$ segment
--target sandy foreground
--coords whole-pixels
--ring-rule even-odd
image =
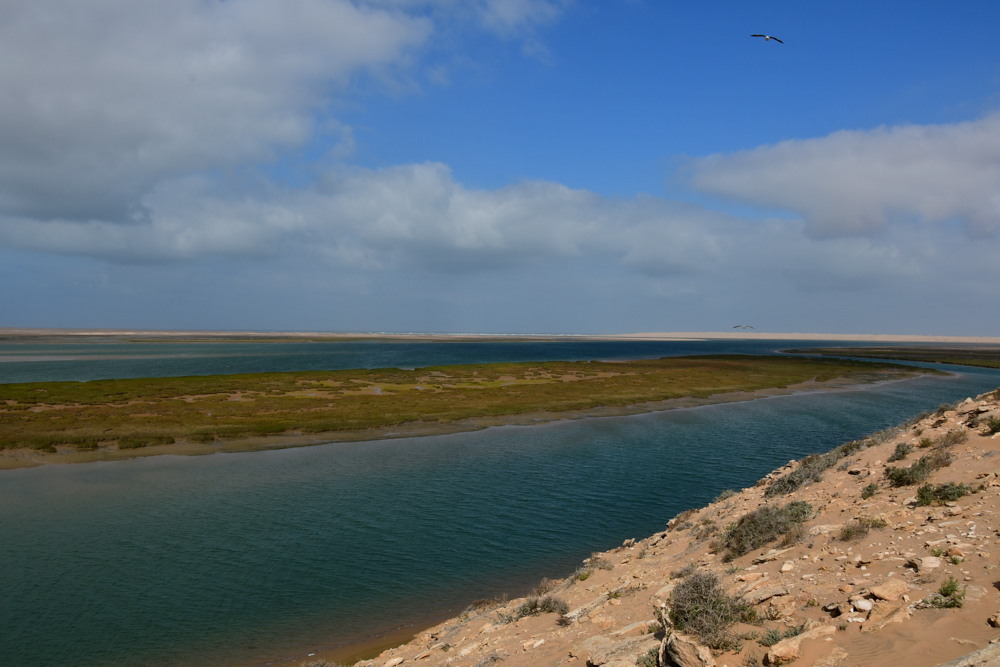
[[[449,341],[478,340],[608,340],[679,341],[731,339],[762,340],[831,340],[869,342],[887,342],[1000,344],[1000,337],[936,336],[896,334],[792,333],[781,333],[743,330],[715,332],[656,332],[596,335],[558,334],[512,334],[364,332],[356,333],[239,331],[157,330],[125,329],[69,329],[0,327],[0,338],[71,337],[121,337],[183,340],[187,339],[210,340],[242,339],[259,340],[406,340]]]
[[[794,461],[764,477],[757,485],[670,520],[663,531],[591,557],[579,570],[590,574],[549,583],[536,599],[547,597],[566,604],[562,611],[522,614],[530,598],[484,603],[417,635],[410,642],[357,664],[361,667],[424,665],[531,667],[623,667],[661,665],[691,667],[789,664],[820,667],[1000,665],[1000,434],[990,434],[989,418],[1000,418],[1000,396],[994,393],[967,400],[947,411],[924,418],[839,460],[816,481],[786,495],[764,496],[768,486],[797,468]],[[731,631],[742,638],[739,649],[712,654],[696,637],[671,626],[669,614],[676,590],[693,572],[714,574],[725,591],[753,605],[764,624],[735,624]],[[725,563],[719,543],[724,528],[760,506],[783,506],[792,501],[807,501],[813,509],[797,540],[775,541]],[[917,505],[917,485],[892,488],[886,477],[886,466],[907,467],[929,452],[944,450],[953,458],[951,464],[934,472],[926,481],[934,485],[950,482],[969,484],[976,491],[954,501]],[[960,585],[962,607],[938,608],[929,602],[951,577]],[[865,535],[848,537],[843,530],[860,518],[886,521]],[[902,460],[886,463],[901,442],[915,448]],[[799,632],[767,647],[760,641],[770,630],[790,635]],[[298,664],[319,666],[338,656],[320,654]],[[865,487],[873,494],[862,499]]]

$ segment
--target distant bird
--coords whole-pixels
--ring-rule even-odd
[[[754,329],[754,327],[750,325],[734,325],[733,328],[740,328],[745,330],[746,329]]]
[[[762,34],[753,34],[752,37],[763,37],[767,41],[773,40],[779,43],[783,44],[784,42],[780,39],[776,37],[771,36]]]

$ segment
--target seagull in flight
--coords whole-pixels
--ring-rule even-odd
[[[771,36],[762,34],[753,34],[752,37],[763,37],[767,41],[773,40],[779,43],[784,44],[782,40],[776,37]]]
[[[750,325],[734,325],[733,327],[734,329],[739,328],[746,330],[744,329],[754,329],[754,327]]]

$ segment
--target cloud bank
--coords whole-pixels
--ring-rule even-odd
[[[959,220],[973,233],[992,232],[1000,225],[1000,112],[978,120],[947,125],[908,125],[864,131],[841,131],[822,138],[785,141],[775,145],[694,160],[691,165],[690,184],[698,190],[741,202],[792,211],[808,220],[812,232],[823,236],[872,234],[890,222],[936,224]]]

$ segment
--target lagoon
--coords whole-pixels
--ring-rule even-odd
[[[413,439],[325,445],[301,449],[194,457],[168,457],[0,472],[0,655],[6,665],[248,665],[307,652],[397,627],[454,614],[475,598],[525,591],[543,577],[567,576],[590,552],[658,531],[676,512],[708,502],[723,489],[747,486],[780,464],[904,420],[919,412],[1000,386],[1000,371],[950,368],[960,374],[945,378],[925,377],[850,390],[804,394],[634,416],[567,421]],[[424,357],[399,355],[397,364],[423,365]],[[495,352],[474,349],[462,353],[488,361]],[[549,354],[586,354],[580,351],[550,348]]]

